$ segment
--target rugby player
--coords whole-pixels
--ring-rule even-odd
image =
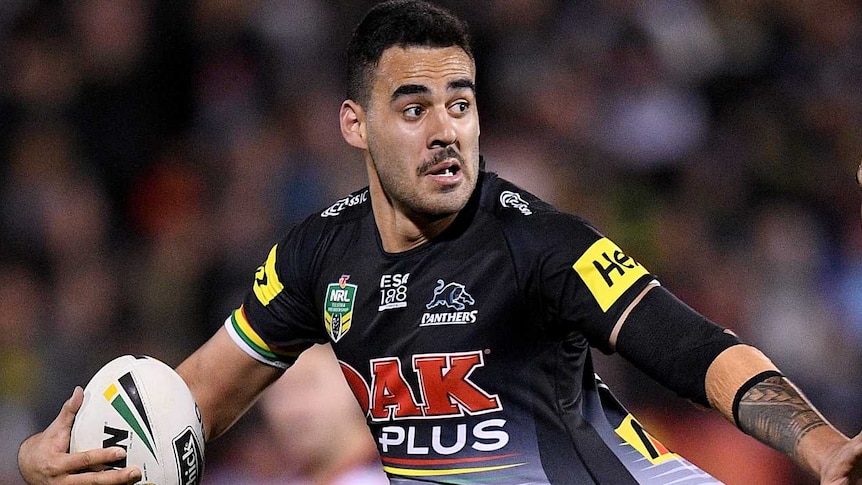
[[[786,454],[827,485],[858,483],[862,468],[862,435],[849,439],[833,428],[765,355],[681,302],[638,262],[584,220],[561,212],[529,193],[485,170],[480,154],[474,61],[465,24],[446,11],[422,1],[396,0],[374,6],[357,28],[348,47],[348,95],[339,116],[343,139],[363,153],[369,185],[319,211],[286,232],[265,258],[244,301],[213,337],[178,367],[200,405],[208,439],[219,437],[311,344],[330,343],[376,441],[385,472],[393,484],[609,484],[718,483],[715,479],[659,444],[617,401],[593,371],[591,348],[617,353],[684,398],[715,409],[744,432]],[[71,424],[83,397],[77,388],[52,425],[23,443],[18,456],[22,474],[30,484],[127,483],[141,477],[135,468],[75,474],[116,460],[122,451],[115,448],[66,454]]]

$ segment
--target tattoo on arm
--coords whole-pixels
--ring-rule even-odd
[[[743,431],[764,443],[792,457],[797,458],[798,445],[802,438],[813,429],[828,425],[802,394],[786,379],[780,376],[772,376],[753,386],[740,399],[738,411],[738,425]]]

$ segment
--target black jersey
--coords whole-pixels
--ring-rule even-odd
[[[256,359],[274,366],[288,367],[303,350],[316,343],[331,343],[346,379],[366,417],[392,484],[434,483],[439,484],[703,484],[719,482],[655,441],[623,408],[594,374],[589,347],[607,350],[614,325],[635,297],[656,280],[647,270],[582,219],[558,211],[532,195],[490,173],[482,172],[474,195],[450,227],[432,241],[414,249],[394,255],[383,250],[366,189],[352,194],[299,224],[271,250],[243,304],[225,323],[235,342]]]

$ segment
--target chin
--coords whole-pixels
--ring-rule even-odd
[[[446,194],[435,204],[430,204],[425,208],[424,212],[434,218],[444,218],[455,214],[462,210],[466,205],[470,197],[460,197],[456,194]]]
[[[439,220],[456,214],[464,208],[470,199],[472,193],[475,186],[472,184],[462,184],[450,190],[427,192],[423,195],[416,193],[411,198],[404,200],[408,203],[404,204],[410,212],[429,220]]]

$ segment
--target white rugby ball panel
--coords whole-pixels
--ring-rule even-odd
[[[143,473],[142,483],[158,485],[194,485],[200,483],[204,466],[204,433],[199,411],[192,395],[182,378],[169,366],[152,357],[124,355],[109,362],[96,373],[84,389],[84,403],[76,416],[72,430],[70,452],[113,446],[124,447],[127,452],[127,458],[111,465],[116,467],[137,466]]]

